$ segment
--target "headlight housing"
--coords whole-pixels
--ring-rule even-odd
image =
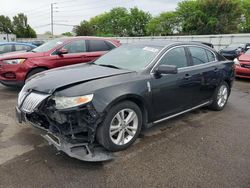
[[[92,101],[94,95],[93,94],[89,94],[89,95],[80,96],[72,97],[63,97],[63,96],[61,97],[57,96],[53,97],[53,101],[54,100],[56,105],[56,109],[60,110],[65,109],[71,108],[85,104],[91,101]]]
[[[12,65],[16,64],[20,64],[24,62],[26,59],[11,59],[7,60],[3,60],[3,63],[8,64],[12,64]]]
[[[238,59],[236,57],[234,60],[234,64],[238,66],[240,66],[240,63]]]

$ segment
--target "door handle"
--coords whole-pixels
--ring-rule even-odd
[[[214,72],[218,72],[219,70],[216,66],[214,69]]]
[[[185,74],[184,79],[189,80],[187,79],[191,78],[191,75],[187,74]]]

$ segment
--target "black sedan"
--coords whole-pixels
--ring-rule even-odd
[[[38,74],[26,83],[19,95],[16,111],[19,122],[27,121],[35,127],[42,129],[48,133],[43,136],[59,150],[63,151],[72,157],[83,160],[92,161],[110,160],[110,151],[119,151],[127,148],[136,140],[142,128],[146,128],[155,124],[203,106],[208,106],[215,110],[222,110],[227,102],[234,78],[234,63],[227,60],[211,48],[202,44],[187,42],[169,42],[154,42],[138,43],[125,45],[113,50],[92,63],[55,69]]]
[[[246,52],[250,47],[250,43],[233,43],[235,44],[231,44],[228,46],[219,51],[219,53],[225,57],[226,58],[230,60],[232,60],[239,56],[241,54]]]

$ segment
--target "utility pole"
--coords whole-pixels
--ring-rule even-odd
[[[53,38],[54,34],[54,27],[53,29],[54,24],[53,21],[54,23],[53,16],[53,12],[54,6],[53,8],[54,3],[51,3],[51,33]]]

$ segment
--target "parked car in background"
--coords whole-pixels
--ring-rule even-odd
[[[0,42],[0,55],[6,53],[18,51],[29,51],[37,47],[36,45],[27,43],[13,42]]]
[[[29,52],[24,53],[12,54],[7,54],[0,57],[0,82],[7,86],[22,86],[25,82],[28,79],[35,74],[49,69],[80,63],[86,63],[94,60],[102,55],[108,51],[112,50],[120,45],[119,41],[113,39],[109,39],[93,37],[73,37],[71,38],[60,38],[52,40],[36,48]]]
[[[249,78],[250,78],[250,49],[248,50],[243,54],[242,54],[238,57],[234,59],[234,60],[236,67],[236,77]]]
[[[46,42],[42,41],[32,41],[31,44],[38,46],[40,46]]]
[[[218,52],[226,58],[230,60],[232,60],[237,57],[241,54],[246,52],[250,47],[250,43],[233,43],[235,44],[231,44],[225,48],[224,48]]]
[[[27,121],[36,127],[49,132],[44,137],[59,150],[63,151],[70,156],[83,160],[94,161],[107,160],[110,156],[106,154],[104,149],[101,153],[97,142],[108,151],[117,151],[126,149],[136,140],[142,128],[146,128],[152,125],[203,106],[208,106],[215,110],[222,110],[226,105],[234,79],[234,62],[227,60],[210,47],[192,42],[151,41],[147,42],[123,45],[101,57],[92,63],[65,67],[44,72],[36,75],[26,83],[19,95],[16,111],[19,122]]]

